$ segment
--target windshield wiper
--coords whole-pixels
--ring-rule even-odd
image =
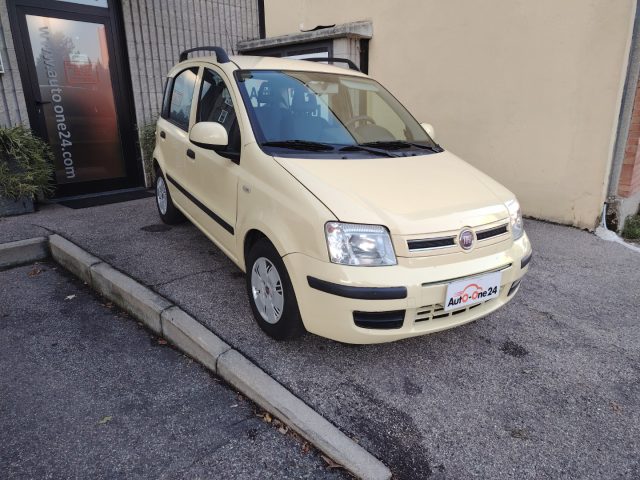
[[[439,153],[445,150],[443,148],[436,144],[433,146],[402,140],[395,140],[391,141],[382,141],[368,142],[360,145],[376,147],[392,150],[396,150],[405,149],[410,147],[414,147],[422,149],[426,149],[431,151],[435,153]]]
[[[324,143],[311,141],[301,140],[281,140],[279,141],[269,141],[261,143],[261,146],[274,147],[288,148],[293,149],[313,151],[326,151],[335,150],[335,147],[333,145]]]
[[[338,150],[342,152],[349,151],[364,151],[375,154],[388,157],[395,158],[399,156],[392,153],[386,150],[368,146],[368,144],[355,144],[353,145],[349,145],[341,148]]]

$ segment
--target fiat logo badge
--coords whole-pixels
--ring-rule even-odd
[[[468,229],[465,229],[460,232],[459,237],[459,244],[463,250],[469,250],[473,247],[474,239],[474,235],[472,231]]]

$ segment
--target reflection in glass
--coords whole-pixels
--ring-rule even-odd
[[[188,127],[191,108],[197,73],[196,69],[189,69],[182,72],[175,78],[170,106],[169,117],[179,125],[186,130]]]
[[[49,141],[56,156],[56,179],[58,184],[117,178],[125,176],[124,162],[118,129],[115,104],[110,72],[105,26],[100,24],[29,15],[26,18],[32,50],[38,78],[40,99]]]

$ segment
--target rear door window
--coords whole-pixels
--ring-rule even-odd
[[[197,68],[192,68],[183,71],[176,76],[173,82],[169,108],[168,117],[173,123],[184,130],[188,130],[190,114],[197,75]]]

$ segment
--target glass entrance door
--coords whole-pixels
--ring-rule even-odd
[[[17,14],[19,20],[29,86],[25,85],[25,96],[30,107],[32,128],[48,141],[55,155],[55,179],[58,197],[77,194],[97,192],[140,185],[141,183],[130,118],[121,74],[123,69],[113,54],[113,33],[111,16],[84,15],[73,12],[18,7]]]

